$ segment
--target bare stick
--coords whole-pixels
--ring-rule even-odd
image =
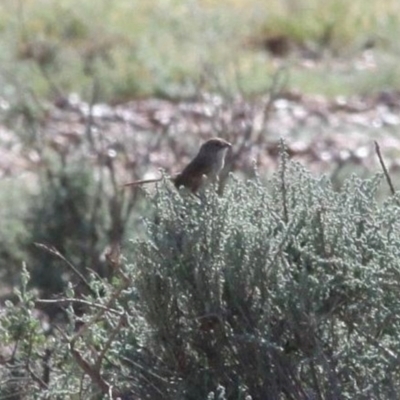
[[[108,310],[112,308],[112,304],[129,285],[131,283],[129,278],[124,275],[121,270],[119,273],[123,280],[123,281],[120,285],[111,295],[111,296],[101,309],[86,323],[77,331],[70,341],[71,345],[72,345],[76,342],[78,338],[83,336],[89,329],[92,326],[99,321]]]
[[[107,352],[110,348],[116,336],[121,330],[121,329],[127,322],[127,318],[125,314],[121,315],[118,323],[109,336],[108,340],[107,341],[103,347],[95,363],[95,369],[99,371],[104,358]]]
[[[101,309],[106,311],[120,316],[124,314],[115,309],[108,307],[106,307],[100,304],[95,303],[81,299],[73,298],[60,298],[58,299],[39,299],[35,300],[35,303],[40,304],[58,304],[62,305],[67,304],[74,303],[86,305],[90,307]]]
[[[286,158],[287,156],[286,145],[283,139],[281,137],[280,141],[281,157],[281,166],[280,171],[282,196],[283,208],[283,214],[284,220],[286,224],[288,223],[288,219],[287,198],[287,191],[285,178],[286,166]]]
[[[385,165],[381,154],[379,145],[377,141],[374,141],[375,146],[375,150],[379,159],[380,163],[382,168],[388,184],[392,195],[395,195],[395,190],[393,185],[389,174],[387,169]]]
[[[64,261],[69,268],[76,276],[78,276],[83,283],[93,296],[95,293],[86,279],[78,269],[67,259],[55,248],[53,246],[49,246],[41,243],[34,243],[35,246],[42,249]]]
[[[130,182],[123,184],[123,187],[136,186],[143,185],[141,184],[155,183],[160,181],[164,178],[162,177],[158,178],[148,179],[137,180],[132,182]],[[177,173],[172,176],[167,178],[167,179],[172,180],[174,180],[179,174]]]
[[[142,185],[143,184],[154,183],[160,181],[161,181],[162,178],[155,178],[153,179],[148,179],[138,180],[131,182],[123,184],[123,187],[136,186]]]

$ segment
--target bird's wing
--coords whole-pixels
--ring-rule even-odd
[[[209,161],[209,160],[201,158],[196,158],[190,162],[184,169],[182,172],[182,174],[193,176],[198,176],[203,177],[203,175],[209,175],[210,172],[212,172],[212,165]]]
[[[212,171],[212,167],[210,163],[202,159],[196,158],[188,164],[180,174],[176,177],[175,182],[176,187],[184,186],[195,192],[199,189],[203,182],[204,175],[209,175]]]

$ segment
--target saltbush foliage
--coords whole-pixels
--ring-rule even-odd
[[[96,185],[92,178],[90,169],[82,160],[78,160],[76,164],[52,167],[41,180],[40,192],[30,200],[31,206],[26,218],[26,224],[31,234],[29,250],[32,285],[40,289],[44,297],[50,296],[55,293],[59,293],[65,290],[66,282],[72,278],[66,271],[63,261],[54,256],[54,254],[32,246],[32,242],[53,247],[68,257],[78,270],[85,274],[89,265],[99,271],[99,256],[106,241],[104,237],[107,233],[107,225],[105,207],[98,199]]]
[[[169,182],[163,182],[147,199],[155,212],[145,220],[147,237],[133,240],[125,252],[127,259],[120,262],[114,253],[109,256],[115,274],[110,280],[90,277],[91,295],[74,300],[74,287],[70,287],[64,299],[56,300],[65,305],[65,318],[50,322],[51,329],[42,334],[28,319],[39,317],[19,310],[33,307],[32,300],[9,306],[2,317],[1,343],[14,349],[4,363],[2,382],[15,375],[15,365],[19,365],[21,379],[10,380],[13,391],[19,385],[21,393],[35,393],[36,398],[71,398],[194,399],[348,399],[397,398],[400,394],[400,323],[399,276],[400,243],[399,200],[397,195],[379,203],[376,199],[382,180],[380,174],[368,180],[350,177],[339,192],[333,189],[328,179],[314,177],[300,165],[288,161],[284,155],[278,171],[270,182],[263,184],[259,178],[245,182],[231,178],[221,197],[211,187],[197,197],[175,189]],[[11,329],[18,314],[26,329],[19,329],[17,338]],[[86,308],[78,317],[72,305],[83,304]]]

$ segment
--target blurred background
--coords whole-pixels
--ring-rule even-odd
[[[33,284],[47,296],[63,291],[70,275],[60,273],[62,260],[54,255],[55,250],[66,256],[80,270],[94,269],[102,275],[108,275],[105,257],[110,246],[121,245],[140,232],[140,219],[147,211],[142,189],[121,191],[121,185],[127,181],[160,175],[159,168],[169,173],[178,172],[196,152],[200,143],[211,136],[222,136],[233,143],[227,169],[244,178],[254,176],[254,162],[266,180],[277,167],[280,137],[285,139],[289,155],[317,174],[326,173],[338,189],[345,177],[354,172],[364,177],[381,171],[372,142],[378,141],[395,185],[398,181],[400,82],[399,58],[400,50],[400,2],[396,0],[170,0],[86,0],[1,0],[0,8],[0,275],[5,285],[0,289],[5,297],[19,280],[19,272],[24,262],[31,271]],[[46,244],[47,251],[33,243]]]

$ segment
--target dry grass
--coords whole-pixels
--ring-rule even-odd
[[[396,39],[399,35],[400,3],[394,0],[376,1],[356,0],[350,3],[344,0],[273,0],[266,3],[260,0],[136,1],[132,0],[83,2],[75,0],[58,1],[52,0],[18,1],[4,0],[0,6],[0,29],[2,33],[0,41],[0,77],[9,86],[2,91],[8,95],[17,89],[15,82],[31,89],[39,95],[75,91],[87,96],[94,76],[101,83],[100,98],[107,101],[121,101],[137,96],[158,94],[176,97],[191,95],[199,85],[209,89],[237,89],[233,84],[239,84],[246,93],[262,92],[268,86],[270,74],[282,65],[288,68],[290,75],[289,85],[302,91],[332,95],[379,90],[388,86],[400,87],[400,77],[395,73],[398,48]],[[286,38],[294,50],[283,60],[278,61],[259,45],[269,38],[279,36]],[[373,66],[358,66],[362,52],[372,45]]]

